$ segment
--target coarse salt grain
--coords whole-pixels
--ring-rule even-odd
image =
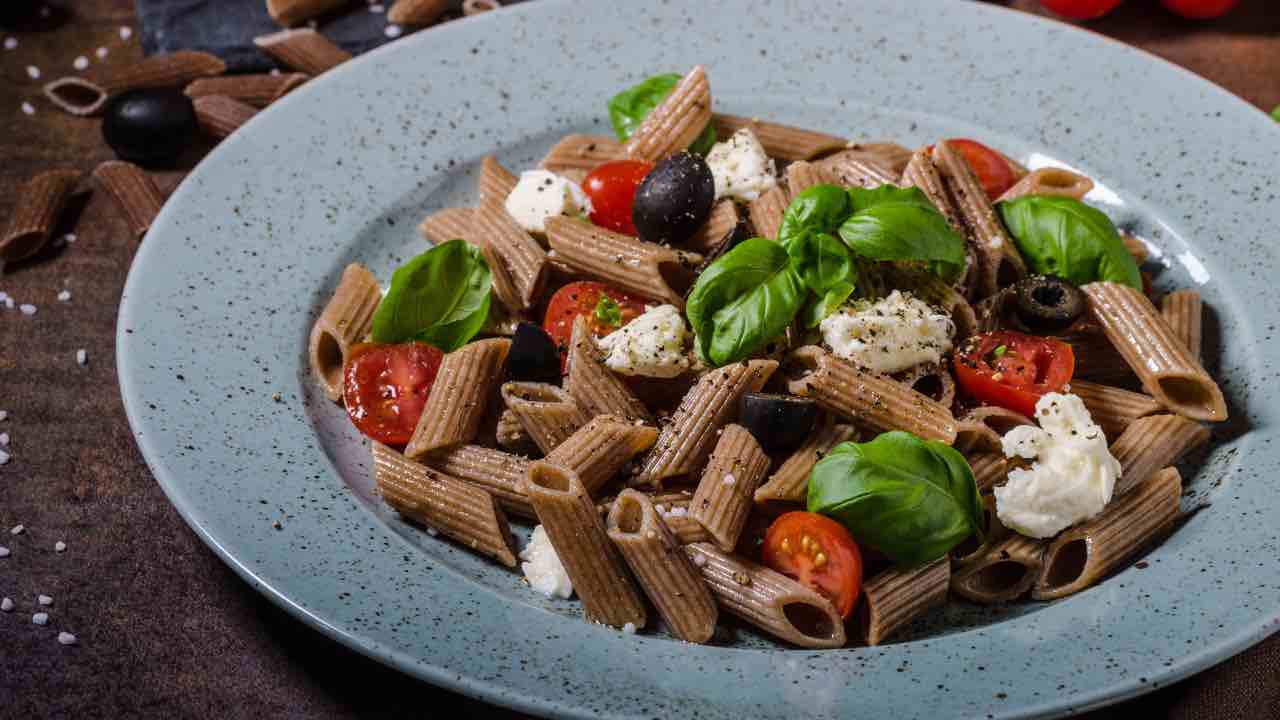
[[[57,296],[57,300],[62,302],[66,302],[70,300],[72,296],[70,290],[64,290],[59,292]]]
[[[5,432],[6,433],[0,433],[0,446],[7,446],[11,440],[9,433]]]
[[[41,72],[39,68],[33,65],[29,65],[26,69],[29,77],[33,80],[38,80],[41,76]]]
[[[66,542],[61,541],[57,541],[54,546],[55,552],[60,553],[65,552],[67,548]]]
[[[77,56],[73,62],[73,67],[78,71],[82,71],[88,68],[89,64],[88,58],[84,56]]]
[[[5,297],[3,301],[6,308],[12,310],[15,306],[15,300],[11,297]]]
[[[369,12],[374,13],[383,13],[385,10],[384,6],[380,4],[372,4],[368,6]]]
[[[108,56],[109,50],[105,47],[99,47],[95,52],[96,57],[100,59],[104,59]]]
[[[0,450],[0,465],[4,465],[10,460],[11,456],[7,451]]]
[[[22,112],[27,115],[34,115],[35,111],[35,107],[29,102],[24,101],[21,106]]]
[[[0,599],[0,611],[10,612],[14,609],[15,605],[13,601],[7,597],[2,598],[4,599]]]
[[[49,606],[53,604],[53,598],[49,596],[41,594],[42,595],[38,595],[37,600],[38,604],[42,606]]]
[[[436,528],[432,527],[427,527],[426,530],[429,536],[434,537],[438,536],[439,532]]]
[[[12,552],[6,547],[0,546],[0,558],[4,558],[9,556]]]
[[[77,241],[78,237],[75,233],[68,233],[63,236],[63,240],[68,243],[73,243]]]
[[[3,46],[5,50],[12,50],[17,48],[18,44],[17,38],[11,37],[7,37],[4,41]]]
[[[25,529],[25,525],[19,524],[11,528],[10,534],[15,536],[23,533]]]
[[[0,411],[0,421],[3,421],[7,419],[8,415],[7,411],[1,410]]]
[[[19,310],[25,315],[31,316],[36,314],[37,310],[36,306],[32,304],[27,303],[19,306]]]
[[[403,30],[400,25],[392,24],[385,27],[384,34],[389,38],[397,38],[401,36],[403,32]]]
[[[79,349],[76,353],[76,360],[77,364],[83,366],[87,365],[88,358],[86,349]]]
[[[41,625],[42,626],[47,625],[49,618],[49,614],[42,612],[38,612],[40,613],[35,613],[32,617],[32,622],[37,625]]]
[[[127,40],[132,37],[133,32],[131,27],[125,26],[121,26],[119,29],[119,37],[123,40]]]
[[[68,632],[62,631],[57,637],[58,642],[63,645],[73,645],[77,643],[77,639],[76,636]]]

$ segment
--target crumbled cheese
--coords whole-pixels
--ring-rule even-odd
[[[42,612],[37,612],[32,617],[32,622],[37,625],[41,625],[42,626],[47,625],[49,618],[49,614]]]
[[[53,604],[53,598],[49,596],[41,594],[42,595],[38,595],[37,600],[38,604],[42,606],[49,606]]]
[[[77,639],[75,635],[64,631],[58,634],[57,641],[64,646],[69,645],[73,645],[77,643]]]
[[[549,598],[557,597],[567,599],[573,595],[572,583],[546,533],[540,524],[533,530],[528,543],[520,553],[519,558],[525,561],[520,566],[531,587]]]
[[[526,231],[544,233],[546,218],[564,215],[588,215],[592,209],[590,200],[580,186],[568,179],[546,170],[533,170],[522,172],[516,185],[507,197],[504,204],[507,211]]]
[[[68,233],[63,236],[63,240],[67,243],[72,243],[76,242],[78,238],[75,233]]]
[[[769,158],[755,134],[747,127],[739,130],[726,140],[715,144],[706,156],[706,161],[712,173],[715,185],[715,199],[729,197],[748,202],[756,199],[762,194],[777,186],[776,167],[773,159]]]
[[[1074,524],[1097,516],[1111,499],[1115,483],[1121,472],[1121,465],[1110,453],[1105,435],[1093,421],[1082,400],[1077,395],[1048,393],[1037,402],[1035,415],[1041,427],[1019,426],[1009,431],[1002,439],[1004,455],[1036,461],[1028,468],[1015,468],[1009,472],[1006,484],[994,488],[998,516],[1005,525],[1028,537],[1047,538]]]
[[[873,303],[861,301],[845,307],[823,320],[820,327],[825,343],[834,354],[872,372],[888,374],[907,369],[923,363],[936,363],[951,349],[955,326],[949,315],[906,293],[895,290],[888,296]]]
[[[600,340],[598,345],[605,354],[604,364],[619,374],[667,378],[676,377],[690,369],[690,359],[685,349],[689,336],[686,324],[677,307],[668,304],[649,308],[623,327]]]
[[[15,605],[11,598],[7,597],[2,598],[4,599],[0,599],[0,611],[10,612],[14,609]]]

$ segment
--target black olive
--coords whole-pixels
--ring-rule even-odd
[[[121,159],[145,165],[168,165],[173,163],[198,136],[197,120],[191,99],[178,90],[164,89],[144,89],[125,92],[111,99],[105,108],[102,129],[105,140]]]
[[[763,393],[746,393],[742,401],[739,423],[749,430],[767,453],[787,453],[799,447],[811,433],[817,421],[817,407],[813,400],[794,396]]]
[[[633,203],[632,218],[641,239],[656,243],[680,244],[686,241],[703,225],[710,213],[715,197],[714,179],[709,167],[701,157],[687,152],[681,152],[662,161],[646,176],[637,189]]]
[[[538,325],[527,322],[520,322],[516,328],[508,354],[506,365],[507,380],[553,383],[559,384],[561,377],[561,362],[559,350],[550,336]]]
[[[1083,314],[1086,306],[1083,293],[1071,283],[1061,278],[1049,276],[1033,276],[1018,282],[1013,288],[1013,307],[1016,316],[1030,331],[1055,332],[1067,328]]]

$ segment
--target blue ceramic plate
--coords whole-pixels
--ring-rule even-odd
[[[1064,25],[977,3],[895,0],[596,3],[542,0],[414,35],[342,66],[287,97],[219,146],[177,190],[140,248],[121,305],[118,340],[120,379],[130,421],[158,482],[196,532],[249,583],[308,624],[404,672],[487,700],[547,715],[626,717],[1022,717],[1066,714],[1132,696],[1198,671],[1266,637],[1280,618],[1280,493],[1276,489],[1280,300],[1275,232],[1274,158],[1280,157],[1280,132],[1267,117],[1224,91],[1150,56]],[[308,329],[347,262],[362,261],[381,277],[425,247],[414,226],[430,209],[472,203],[476,163],[489,152],[514,169],[530,167],[557,138],[571,131],[606,131],[605,101],[616,90],[657,71],[683,71],[698,62],[708,67],[717,109],[845,134],[917,145],[950,135],[981,138],[1033,166],[1067,164],[1100,181],[1091,200],[1151,244],[1158,285],[1200,288],[1211,310],[1206,329],[1208,362],[1228,393],[1233,418],[1189,476],[1186,504],[1211,503],[1145,560],[1088,591],[1052,604],[974,610],[955,602],[889,646],[817,652],[783,648],[736,626],[729,646],[691,646],[660,636],[628,636],[582,622],[576,603],[539,599],[513,574],[402,523],[372,493],[367,448],[336,407],[309,384],[304,355]]]

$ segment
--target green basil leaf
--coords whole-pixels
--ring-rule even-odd
[[[456,239],[434,247],[398,268],[393,275],[391,286],[375,312],[372,324],[372,337],[375,342],[394,343],[416,340],[426,342],[447,353],[465,345],[483,326],[489,314],[491,277],[490,270],[479,249],[463,240]]]
[[[830,288],[842,283],[852,284],[854,268],[853,259],[845,245],[830,235],[822,232],[814,233],[807,232],[800,235],[785,246],[792,265],[801,276],[807,286],[816,293],[823,293]]]
[[[811,329],[819,326],[822,321],[835,312],[845,303],[852,294],[855,288],[852,282],[836,283],[821,294],[812,294],[802,313],[801,317],[805,328]]]
[[[655,75],[617,94],[608,101],[608,109],[611,123],[619,140],[625,143],[641,125],[645,117],[665,99],[682,79],[682,75],[672,73]],[[716,134],[714,129],[709,123],[688,149],[695,154],[705,155],[716,142]]]
[[[833,185],[819,184],[806,189],[793,198],[786,209],[779,227],[778,241],[785,246],[797,241],[805,234],[834,232],[852,211],[849,197],[843,189]]]
[[[858,541],[877,549],[901,566],[919,565],[940,558],[971,535],[985,536],[985,515],[972,470],[960,452],[938,441],[926,441],[904,431],[887,432],[866,443],[842,443],[815,465],[810,479],[806,509],[827,515],[844,524]]]
[[[787,252],[780,244],[761,238],[750,238],[723,255],[702,272],[690,293],[686,306],[686,314],[695,333],[695,344],[700,358],[710,365],[718,367],[745,359],[782,334],[797,314],[805,298],[805,286],[800,276],[792,266]]]
[[[1278,122],[1280,122],[1280,104],[1273,109],[1271,113],[1271,117]]]
[[[1034,273],[1061,277],[1077,285],[1102,280],[1125,284],[1140,290],[1142,286],[1140,270],[1125,246],[1116,228],[1106,214],[1074,198],[1054,196],[1026,196],[997,204],[1003,220],[1028,266]]]
[[[848,193],[853,212],[839,227],[839,235],[858,256],[877,261],[918,261],[927,263],[935,273],[947,280],[955,280],[964,267],[966,247],[964,239],[950,227],[945,218],[931,203],[919,188],[902,188],[892,185],[884,185],[873,189],[849,188]]]
[[[606,294],[601,294],[594,311],[595,317],[604,324],[617,327],[622,325],[622,315],[620,306]]]

